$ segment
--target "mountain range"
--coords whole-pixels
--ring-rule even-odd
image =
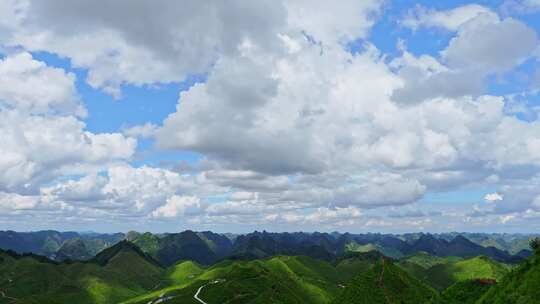
[[[471,304],[504,303],[539,303],[540,265],[540,251],[515,264],[516,256],[501,250],[482,247],[459,235],[450,240],[424,235],[412,240],[402,240],[389,235],[355,237],[341,234],[277,233],[258,232],[233,237],[207,232],[186,231],[172,234],[128,233],[125,238],[82,261],[66,258],[60,261],[32,253],[18,253],[12,250],[0,250],[0,303],[80,303],[84,304],[127,303],[135,304],[180,303],[328,303],[335,304],[360,303]],[[389,257],[377,248],[390,248],[404,255],[399,258]],[[86,246],[80,237],[72,237],[67,246]],[[359,247],[349,246],[351,239],[360,244]],[[509,256],[512,263],[501,261]]]
[[[131,241],[164,266],[168,266],[183,260],[192,260],[204,265],[212,264],[227,257],[233,259],[254,259],[280,255],[304,255],[323,260],[330,261],[348,251],[364,251],[377,250],[390,257],[399,258],[421,252],[426,252],[432,255],[442,257],[446,256],[471,257],[482,255],[501,262],[516,263],[529,256],[531,252],[525,246],[533,236],[529,235],[452,234],[407,234],[403,235],[381,234],[317,233],[284,233],[256,232],[239,235],[229,235],[214,233],[209,231],[197,232],[188,230],[178,233],[154,234],[149,232],[143,233],[134,232],[107,234],[49,231],[27,232],[0,231],[0,249],[12,250],[18,253],[32,253],[45,256],[57,261],[72,260],[88,260],[102,250],[123,240]],[[511,250],[507,251],[501,244],[514,244]],[[477,242],[470,241],[468,237],[474,238]]]

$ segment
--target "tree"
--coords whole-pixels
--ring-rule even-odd
[[[530,242],[530,246],[532,250],[536,253],[540,253],[540,238],[537,237],[537,238],[532,239]]]

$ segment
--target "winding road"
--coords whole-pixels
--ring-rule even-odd
[[[197,291],[194,296],[194,298],[198,301],[203,304],[209,304],[207,303],[201,299],[200,300],[199,295],[201,291],[206,285],[202,285]]]

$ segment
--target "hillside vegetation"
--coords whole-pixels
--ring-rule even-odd
[[[148,260],[136,250],[122,242],[112,247],[106,252],[95,257],[95,262],[56,263],[31,256],[19,256],[12,252],[0,252],[0,290],[5,298],[17,299],[17,303],[83,303],[96,304],[115,303],[147,292],[160,283],[162,270],[161,268]],[[113,250],[115,254],[108,254]]]
[[[513,266],[495,261],[487,257],[482,256],[466,259],[451,257],[442,258],[432,256],[425,254],[421,254],[412,256],[399,262],[400,267],[406,271],[411,275],[440,291],[445,289],[458,282],[477,279],[491,279],[499,281],[507,274],[509,273]]]
[[[528,259],[502,279],[499,284],[496,285],[489,289],[486,294],[481,297],[477,304],[535,304],[540,303],[540,253],[537,254]]]
[[[352,237],[345,234],[336,239],[327,234],[284,234],[256,233],[249,237],[240,236],[234,245],[230,238],[209,232],[187,232],[159,235],[130,233],[128,238],[134,242],[121,241],[103,250],[93,257],[88,256],[87,244],[77,237],[65,240],[57,253],[63,253],[65,262],[54,261],[42,256],[0,250],[0,303],[32,304],[37,303],[77,303],[88,304],[115,303],[135,304],[180,303],[200,303],[194,297],[195,293],[207,303],[311,303],[318,304],[335,303],[397,303],[444,304],[539,303],[540,265],[538,253],[525,261],[519,267],[501,262],[486,256],[462,257],[450,256],[442,251],[446,248],[468,254],[477,251],[477,245],[469,246],[470,242],[456,236],[451,242],[422,235],[409,247],[400,240],[388,236],[368,235],[357,241],[378,240],[362,245],[348,241]],[[383,255],[380,251],[388,246],[404,252],[413,247],[438,252],[439,256],[423,251],[417,251],[398,260]],[[311,256],[273,254],[280,252],[309,252]],[[71,256],[82,256],[86,254],[89,261],[71,261]],[[531,246],[540,251],[540,240]],[[345,248],[342,253],[335,248]]]
[[[437,298],[437,294],[434,290],[418,280],[409,275],[392,262],[384,258],[367,271],[360,274],[352,280],[340,294],[332,303],[337,304],[377,304],[398,303],[409,304],[425,303],[433,299]]]
[[[175,271],[170,271],[178,280],[179,285],[165,288],[133,299],[124,303],[144,303],[161,298],[169,298],[168,303],[193,303],[193,296],[199,287],[204,286],[199,296],[209,303],[229,303],[233,298],[235,303],[328,303],[339,293],[339,287],[348,276],[342,274],[332,265],[326,262],[307,257],[291,256],[278,256],[267,259],[248,261],[224,261],[206,269],[202,269],[195,265],[184,262],[174,267]]]
[[[442,292],[440,298],[433,300],[430,304],[475,304],[478,299],[492,286],[496,283],[492,280],[480,279],[476,279],[474,280],[467,280],[458,282],[446,289]]]

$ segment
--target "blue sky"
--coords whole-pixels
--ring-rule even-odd
[[[0,39],[0,117],[0,130],[7,134],[0,152],[7,156],[0,160],[0,224],[7,229],[131,230],[172,231],[188,228],[238,232],[256,230],[426,231],[493,231],[526,232],[540,227],[540,169],[537,115],[540,107],[540,4],[533,1],[346,1],[337,5],[321,2],[310,3],[262,2],[256,6],[238,4],[202,11],[196,1],[181,8],[174,4],[146,8],[157,12],[141,22],[145,10],[122,2],[86,13],[75,3],[64,7],[55,1],[46,6],[31,0],[23,10],[12,2],[1,8]],[[132,26],[134,21],[146,23],[142,28]]]

